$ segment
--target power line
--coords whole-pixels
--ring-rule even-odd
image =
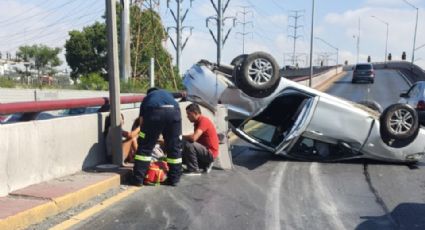
[[[34,4],[34,6],[25,11],[25,14],[27,14],[34,10],[35,9],[37,9],[45,5],[50,1],[52,0],[47,0],[43,1],[40,5]],[[10,21],[13,21],[15,17],[18,17],[22,15],[23,14],[17,13],[19,14],[16,14],[7,19],[0,21],[0,24],[6,23]]]
[[[85,8],[86,10],[82,12],[86,12],[92,7],[87,7],[83,5],[79,5],[71,10],[64,16],[53,22],[47,25],[41,27],[30,29],[25,29],[24,31],[11,34],[4,35],[0,36],[0,38],[8,38],[10,39],[17,36],[20,36],[29,32],[35,32],[40,31],[45,29],[49,29],[63,21],[68,18],[75,16],[74,12],[81,12],[80,9],[81,8]],[[94,4],[90,5],[92,6],[96,5]],[[84,16],[88,15],[86,14],[87,15],[82,15]]]
[[[49,37],[49,36],[58,34],[58,31],[56,30],[49,33],[41,34],[42,35],[38,34],[34,35],[28,39],[26,39],[18,41],[12,41],[16,44],[17,43],[21,43],[20,45],[18,45],[8,49],[7,51],[11,51],[15,49],[20,47],[22,44],[23,43],[25,43],[29,40],[37,41],[38,40],[41,38]],[[78,24],[74,24],[70,26],[72,27],[78,27],[84,25],[85,25],[90,22],[93,22],[93,19],[89,19],[91,20],[88,20]],[[87,16],[90,16],[98,13],[102,11],[103,10],[99,10],[99,11],[89,14],[81,16],[79,19],[81,19]],[[69,35],[67,34],[64,36],[66,37]],[[38,42],[34,42],[32,43],[36,43]]]
[[[76,0],[70,0],[69,2],[65,2],[65,3],[51,9],[41,13],[32,15],[32,16],[27,17],[23,17],[18,20],[11,22],[7,23],[6,27],[13,25],[17,23],[28,21],[31,19],[36,18],[34,17],[45,15],[44,18],[55,13],[57,13],[57,10],[66,6],[67,5],[71,4],[71,3]],[[0,23],[0,24],[4,24],[5,23]]]

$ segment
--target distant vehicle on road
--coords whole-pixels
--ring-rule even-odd
[[[403,93],[400,94],[401,99],[399,101],[400,103],[404,103],[408,104],[414,108],[415,108],[418,114],[420,124],[425,126],[425,81],[419,81],[415,83],[414,83],[407,92]]]
[[[364,64],[355,64],[357,65],[353,68],[352,83],[356,83],[362,81],[366,81],[372,83],[374,83],[375,74],[374,69],[372,64],[368,63]]]
[[[268,54],[261,52],[257,52],[244,56],[238,56],[232,61],[233,65],[216,64],[203,60],[194,65],[186,72],[183,81],[187,91],[187,99],[201,104],[214,112],[218,103],[227,105],[228,111],[227,119],[232,126],[232,131],[241,138],[266,151],[291,158],[303,160],[324,161],[333,161],[358,158],[366,158],[394,162],[414,163],[420,160],[424,154],[425,129],[419,127],[417,112],[409,105],[399,103],[391,105],[381,113],[378,104],[371,101],[358,103],[350,102],[302,85],[287,79],[279,77],[279,68],[274,58]]]

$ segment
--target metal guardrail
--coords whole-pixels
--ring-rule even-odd
[[[49,110],[53,110],[68,109],[85,107],[96,106],[101,106],[100,110],[105,110],[109,105],[109,98],[103,97],[99,97],[97,98],[75,99],[54,100],[48,101],[15,102],[13,103],[8,103],[0,104],[0,114],[3,115],[17,113],[36,113]],[[143,101],[144,95],[138,96],[121,96],[120,100],[122,104],[137,103]]]

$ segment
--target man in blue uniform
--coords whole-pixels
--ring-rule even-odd
[[[167,185],[176,186],[180,178],[182,169],[181,146],[181,136],[182,132],[181,113],[178,104],[171,93],[162,89],[152,88],[147,91],[147,94],[142,103],[140,109],[140,121],[141,126],[138,141],[138,148],[134,159],[135,161],[133,173],[132,184],[138,186],[142,185],[145,175],[150,164],[152,151],[161,133],[164,139],[165,148],[167,155],[167,162],[169,166],[169,170],[166,181],[164,183]]]

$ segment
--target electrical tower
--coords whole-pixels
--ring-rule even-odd
[[[206,19],[206,26],[209,30],[210,33],[214,40],[217,45],[217,65],[220,65],[222,48],[224,45],[232,29],[235,25],[235,20],[237,20],[233,17],[222,17],[225,13],[230,2],[230,0],[226,0],[228,1],[224,4],[224,8],[222,5],[222,0],[217,0],[217,4],[215,4],[214,0],[210,0],[216,12],[216,16],[211,16]],[[223,26],[225,25],[225,21],[230,19],[233,20],[233,24],[231,28],[228,30],[226,35],[223,40],[222,32],[223,34]],[[216,37],[214,34],[211,29],[209,25],[210,21],[215,21],[216,23],[217,30]]]
[[[251,29],[253,26],[253,22],[251,21],[246,21],[247,19],[247,15],[251,15],[251,17],[254,17],[254,15],[252,11],[246,10],[251,7],[247,6],[242,6],[240,7],[244,10],[240,11],[238,11],[236,15],[236,24],[242,25],[242,32],[238,32],[236,33],[242,35],[242,50],[243,50],[242,54],[245,54],[245,36],[249,35],[250,33],[252,37],[253,32],[246,32],[246,27],[247,25],[251,25]],[[238,20],[239,17],[237,16],[241,15],[242,17],[242,21]]]
[[[183,23],[186,17],[189,10],[190,9],[186,9],[184,13],[182,15],[182,6],[183,0],[175,0],[176,2],[176,12],[173,11],[170,7],[170,1],[172,0],[167,0],[167,7],[170,11],[176,23],[176,27],[168,27],[167,29],[167,33],[176,51],[176,64],[180,72],[181,70],[181,55],[182,51],[185,47],[189,38],[192,34],[193,27],[183,26]],[[182,44],[182,32],[186,29],[190,29],[190,35],[186,38],[184,42]],[[170,29],[174,29],[176,33],[176,38],[174,41],[173,39],[169,34]],[[192,5],[193,0],[190,0],[190,8]]]
[[[292,20],[293,24],[294,25],[288,25],[289,29],[292,29],[293,31],[293,35],[289,35],[287,36],[293,39],[293,44],[292,61],[292,65],[295,66],[298,60],[297,61],[296,48],[296,43],[297,39],[301,38],[302,36],[299,32],[298,34],[298,30],[304,26],[300,24],[299,21],[300,18],[304,17],[304,10],[296,10],[291,12],[289,16],[288,15],[290,23]]]

